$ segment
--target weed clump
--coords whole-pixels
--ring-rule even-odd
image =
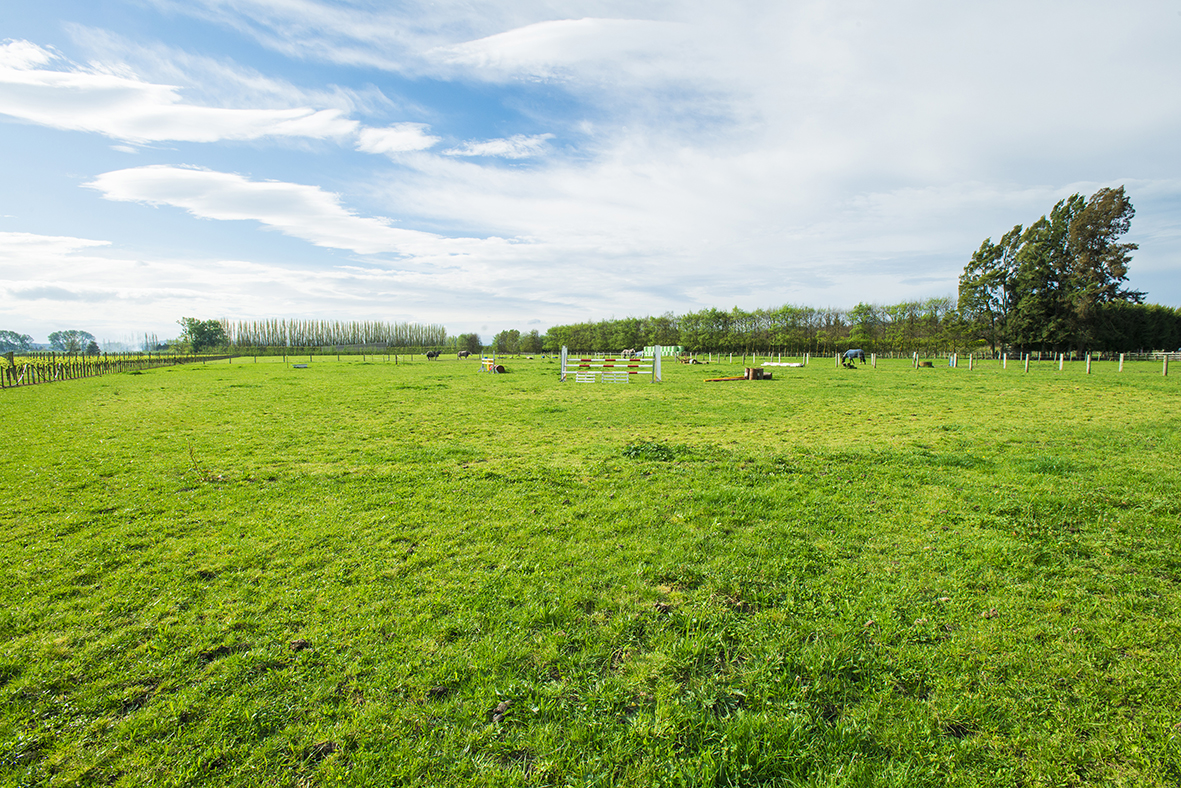
[[[691,454],[688,446],[677,446],[652,442],[629,443],[622,451],[623,456],[628,458],[657,461],[669,461]]]

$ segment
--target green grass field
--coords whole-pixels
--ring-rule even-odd
[[[458,785],[1177,786],[1181,776],[1181,381],[1155,364],[1067,365],[914,369],[905,360],[847,372],[819,359],[806,369],[775,369],[772,382],[703,383],[736,367],[666,365],[663,384],[558,384],[555,361],[507,360],[508,375],[479,374],[476,361],[380,363],[370,357],[291,368],[274,358],[177,367],[3,391],[0,461],[0,785]]]

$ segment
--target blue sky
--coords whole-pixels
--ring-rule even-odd
[[[1130,283],[1155,302],[1181,307],[1181,9],[1169,2],[772,2],[517,0],[511,3],[284,0],[51,0],[17,4],[0,14],[0,253],[1,327],[43,339],[55,329],[78,328],[115,342],[148,332],[173,337],[180,316],[256,319],[274,317],[443,323],[451,333],[543,329],[558,323],[716,307],[847,306],[954,295],[959,272],[983,239],[1033,221],[1062,197],[1124,184],[1137,210]]]

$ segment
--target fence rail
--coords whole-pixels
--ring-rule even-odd
[[[0,388],[4,389],[99,376],[118,372],[135,371],[197,362],[228,359],[229,355],[190,355],[82,356],[73,356],[65,354],[48,353],[17,357],[8,354],[0,359]]]

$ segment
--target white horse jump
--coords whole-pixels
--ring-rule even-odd
[[[574,358],[569,355],[567,347],[563,346],[560,353],[561,366],[560,381],[565,382],[569,373],[573,370],[575,382],[629,383],[632,375],[649,375],[652,382],[661,382],[661,355],[659,346],[655,346],[655,355],[648,357],[598,356]]]

